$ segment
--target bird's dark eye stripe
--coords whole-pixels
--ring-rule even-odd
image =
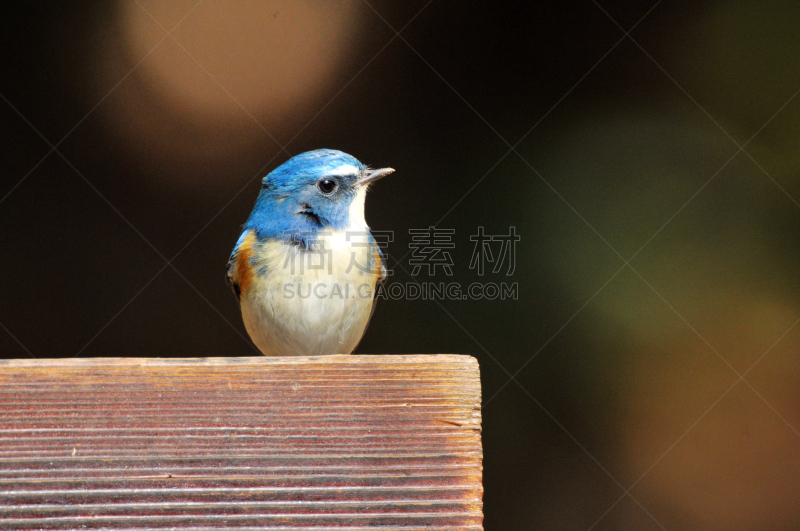
[[[317,186],[320,191],[325,194],[330,194],[334,192],[338,186],[337,181],[329,178],[324,178],[317,181]]]

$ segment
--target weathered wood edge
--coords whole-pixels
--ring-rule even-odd
[[[457,354],[416,354],[412,355],[350,355],[279,357],[214,357],[192,358],[123,358],[119,357],[73,358],[13,359],[0,360],[0,367],[74,367],[111,366],[161,366],[194,365],[200,364],[210,366],[262,365],[301,365],[310,363],[319,364],[383,364],[422,365],[453,363],[467,366],[471,369],[478,367],[478,362],[473,356]]]

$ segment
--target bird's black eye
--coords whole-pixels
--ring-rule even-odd
[[[334,192],[338,186],[338,184],[335,180],[327,178],[323,178],[318,181],[317,184],[318,189],[324,194],[328,195]]]

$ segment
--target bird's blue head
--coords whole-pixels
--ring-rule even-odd
[[[352,156],[337,150],[321,149],[302,153],[290,159],[263,178],[261,190],[252,213],[244,226],[245,230],[252,229],[261,237],[293,239],[304,233],[314,233],[321,230],[345,230],[352,228],[366,229],[364,218],[364,203],[366,191],[369,184],[393,172],[392,168],[369,169]]]

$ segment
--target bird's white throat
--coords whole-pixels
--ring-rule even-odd
[[[367,186],[360,186],[355,197],[353,199],[349,211],[349,230],[367,230],[367,225],[365,219],[365,201],[367,190]]]

